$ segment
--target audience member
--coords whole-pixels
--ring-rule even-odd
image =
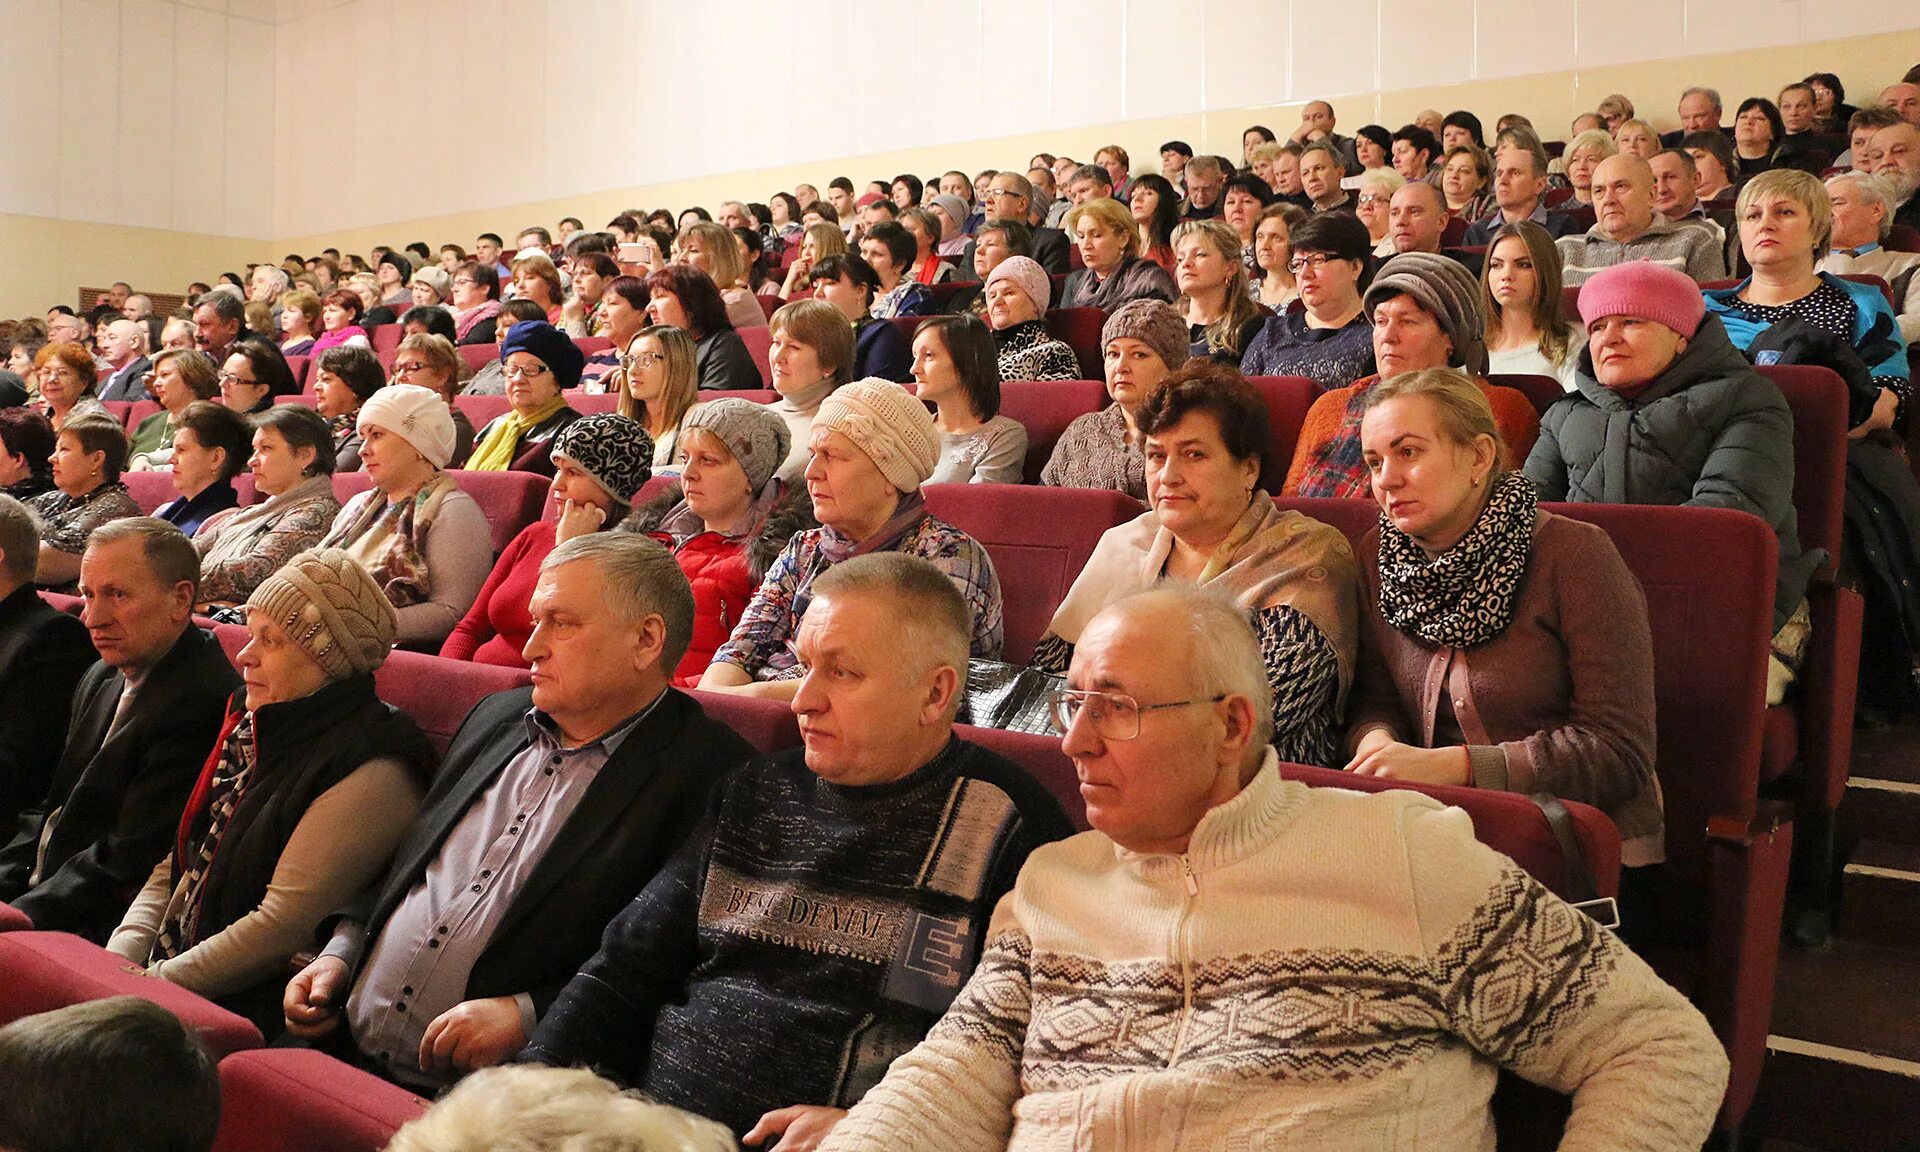
[[[1881,92],[1879,103],[1899,114],[1905,122],[1920,127],[1920,80],[1915,76],[1920,73],[1920,67],[1908,72],[1901,82],[1887,87]]]
[[[197,401],[185,410],[174,440],[172,465],[173,483],[180,496],[159,506],[151,515],[174,525],[191,538],[209,516],[238,506],[238,496],[231,481],[246,467],[252,428],[246,418],[223,406],[209,401]]]
[[[12,829],[21,813],[45,798],[65,740],[75,686],[97,657],[79,620],[44,603],[33,586],[40,544],[38,528],[29,509],[11,495],[0,495],[0,825]]]
[[[1674,269],[1639,260],[1598,272],[1580,291],[1580,311],[1588,330],[1588,350],[1580,356],[1578,389],[1548,411],[1524,470],[1542,499],[1729,507],[1756,514],[1774,530],[1780,551],[1773,622],[1776,652],[1769,678],[1769,699],[1779,702],[1797,664],[1807,631],[1802,624],[1786,628],[1796,615],[1804,619],[1805,586],[1822,553],[1802,552],[1793,498],[1792,416],[1780,389],[1754,370],[1731,342],[1719,316],[1708,315],[1698,287]]]
[[[1554,238],[1578,232],[1577,226],[1563,214],[1547,212],[1543,198],[1548,187],[1548,159],[1536,136],[1508,136],[1502,138],[1495,151],[1493,190],[1496,212],[1470,224],[1461,243],[1468,246],[1490,245],[1493,235],[1505,225],[1527,220],[1543,228]]]
[[[1390,259],[1367,289],[1362,308],[1370,316],[1372,357],[1379,373],[1324,392],[1307,411],[1284,487],[1287,494],[1314,497],[1360,498],[1368,493],[1369,478],[1359,437],[1368,393],[1381,381],[1407,372],[1444,367],[1462,367],[1477,380],[1497,415],[1504,441],[1517,460],[1524,458],[1538,431],[1539,413],[1521,392],[1486,383],[1485,319],[1480,310],[1480,286],[1460,264],[1445,257],[1416,253]]]
[[[1369,171],[1389,169],[1391,160],[1392,134],[1382,126],[1370,123],[1357,130],[1354,137],[1355,156],[1364,174]]]
[[[1775,164],[1775,154],[1786,134],[1782,116],[1774,102],[1763,97],[1749,97],[1737,107],[1734,126],[1735,153],[1743,176],[1751,176],[1767,170]]]
[[[57,433],[69,419],[86,416],[113,419],[93,393],[97,377],[93,356],[82,344],[64,341],[45,344],[34,357],[33,367],[49,420]]]
[[[274,397],[299,392],[290,367],[276,345],[254,336],[234,342],[218,378],[220,402],[237,413],[254,415],[272,406]]]
[[[917,247],[914,237],[901,225],[892,221],[885,221],[869,229],[859,245],[860,255],[873,270],[880,283],[880,292],[869,310],[876,319],[889,320],[897,317],[927,315],[933,311],[933,297],[928,288],[910,276]]]
[[[1260,213],[1273,198],[1271,188],[1253,174],[1242,172],[1229,177],[1224,184],[1221,219],[1231,227],[1240,241],[1243,262],[1248,266],[1249,276],[1254,273],[1253,253],[1254,233]]]
[[[407,837],[382,880],[320,930],[327,947],[287,987],[282,1004],[290,1032],[400,1081],[431,1090],[465,1073],[500,1063],[518,1051],[574,972],[594,953],[605,927],[697,825],[715,783],[751,755],[751,748],[667,683],[690,633],[692,605],[685,578],[661,546],[625,533],[594,533],[561,544],[543,562],[531,607],[535,626],[526,651],[535,683],[487,697],[465,719]]]
[[[1920,293],[1913,290],[1916,270],[1920,268],[1920,254],[1892,251],[1882,246],[1892,228],[1892,197],[1889,183],[1882,177],[1850,172],[1829,178],[1825,183],[1831,202],[1832,231],[1830,252],[1818,262],[1818,271],[1838,275],[1873,275],[1887,281],[1893,290],[1901,343],[1920,343]]]
[[[1000,172],[993,177],[984,201],[988,220],[1012,220],[1025,224],[1032,229],[1032,256],[1049,274],[1064,275],[1070,270],[1070,244],[1066,234],[1057,228],[1042,226],[1033,211],[1034,186],[1027,178],[1014,172]],[[964,272],[977,269],[971,247],[961,257],[959,268]]]
[[[361,406],[386,384],[380,362],[369,348],[353,345],[343,345],[327,349],[316,357],[312,365],[313,387],[317,411],[327,420],[333,439],[333,471],[357,471],[361,468],[359,452],[361,441],[357,426],[357,415]]]
[[[847,236],[831,224],[817,223],[806,226],[802,231],[796,257],[789,268],[786,277],[778,294],[785,299],[793,299],[804,295],[810,287],[814,265],[829,256],[843,256],[849,253]]]
[[[1440,137],[1443,149],[1448,152],[1460,147],[1470,147],[1484,150],[1486,146],[1481,120],[1471,112],[1464,110],[1454,110],[1443,119]]]
[[[243,301],[239,296],[221,292],[206,294],[196,305],[192,315],[196,346],[219,363],[226,359],[232,345],[253,333],[245,325]]]
[[[1107,391],[1112,403],[1101,410],[1076,417],[1063,432],[1040,476],[1043,484],[1066,487],[1114,489],[1144,501],[1147,495],[1145,464],[1139,420],[1142,406],[1172,372],[1184,366],[1192,353],[1186,325],[1176,310],[1159,301],[1141,300],[1123,306],[1108,318],[1101,334]]]
[[[1872,138],[1880,129],[1904,122],[1897,111],[1882,105],[1877,105],[1854,112],[1848,123],[1850,148],[1835,160],[1835,166],[1850,167],[1857,172],[1871,173],[1874,163],[1871,145]]]
[[[1407,182],[1391,169],[1382,168],[1364,171],[1353,179],[1353,212],[1367,228],[1375,256],[1382,257],[1392,255],[1392,243],[1389,237],[1390,205],[1393,194]]]
[[[1878,130],[1872,139],[1871,148],[1875,160],[1874,173],[1888,180],[1893,185],[1895,206],[1893,220],[1894,225],[1920,230],[1920,126],[1912,121]]]
[[[1298,284],[1290,268],[1292,255],[1291,234],[1293,228],[1305,222],[1308,217],[1305,211],[1290,203],[1276,202],[1263,209],[1256,223],[1254,248],[1255,264],[1261,276],[1252,286],[1252,295],[1257,303],[1276,312],[1283,310],[1298,298]]]
[[[186,408],[196,401],[215,399],[219,394],[219,377],[213,361],[197,350],[165,350],[157,355],[145,386],[163,410],[142,418],[130,439],[130,470],[145,470],[171,467],[173,437]]]
[[[514,324],[499,347],[510,408],[479,431],[472,454],[464,466],[473,471],[523,471],[551,477],[555,469],[550,454],[556,434],[581,416],[568,403],[563,391],[577,386],[585,358],[575,343],[557,328],[538,320]]]
[[[120,478],[127,455],[127,440],[119,423],[105,413],[75,417],[59,430],[50,459],[53,488],[26,502],[40,523],[40,549],[35,582],[60,592],[73,592],[73,582],[79,577],[89,536],[96,528],[111,521],[141,514]]]
[[[221,1087],[215,1061],[190,1028],[165,1008],[135,996],[117,996],[70,1005],[28,1016],[0,1028],[0,1079],[9,1089],[0,1099],[0,1145],[15,1152],[212,1152],[221,1114]]]
[[[674,242],[674,262],[688,265],[706,274],[718,288],[729,324],[734,330],[766,325],[767,316],[747,282],[747,267],[738,242],[727,228],[716,223],[698,222],[683,228]]]
[[[727,396],[704,404],[688,417],[676,461],[681,478],[621,522],[620,530],[645,533],[670,548],[690,584],[695,604],[690,643],[673,674],[676,687],[696,687],[718,648],[726,642],[738,615],[796,532],[817,527],[805,488],[781,479],[775,470],[790,453],[789,426],[768,406]]]
[[[1049,277],[1041,265],[1029,257],[1013,256],[998,263],[988,275],[985,290],[985,316],[997,344],[1001,380],[1073,380],[1081,377],[1080,363],[1072,348],[1050,334],[1044,319],[1052,290]]]
[[[1680,146],[1687,135],[1705,132],[1720,134],[1724,131],[1721,124],[1724,113],[1722,98],[1716,89],[1693,85],[1683,91],[1677,104],[1677,116],[1680,126],[1678,130],[1661,136],[1661,143],[1667,147]]]
[[[386,1147],[386,1152],[631,1152],[734,1152],[734,1136],[718,1124],[626,1091],[588,1070],[510,1066],[483,1069],[458,1083],[427,1112],[403,1125]]]
[[[1491,1141],[1492,1061],[1574,1096],[1566,1140],[1606,1145],[1641,1140],[1687,1148],[1707,1137],[1727,1076],[1726,1056],[1699,1012],[1617,940],[1476,839],[1462,813],[1405,790],[1366,796],[1283,781],[1268,743],[1269,703],[1258,640],[1240,609],[1206,591],[1167,586],[1117,602],[1088,623],[1054,712],[1086,794],[1093,832],[1036,852],[997,916],[981,966],[928,1039],[899,1060],[821,1146],[827,1152],[933,1145],[969,1149],[1001,1148],[1016,1117],[1029,1138],[1075,1142],[1103,1132],[1116,1151],[1209,1148],[1260,1125],[1312,1132],[1319,1147],[1361,1148],[1378,1134],[1416,1129],[1454,1147]],[[1309,962],[1347,983],[1345,1024],[1374,1021],[1343,1038],[1345,1061],[1367,1069],[1353,1091],[1322,1091],[1309,1100],[1290,1086],[1297,1067],[1326,1059],[1327,1049],[1292,1018],[1267,1025],[1257,1007],[1287,995],[1299,964]],[[1093,1047],[1039,1042],[1103,1014],[1170,1019],[1197,1012],[1190,1033],[1133,1029],[1124,1055],[1096,1031]],[[1491,1018],[1485,996],[1448,997],[1450,988],[1519,988],[1517,1012]],[[1234,1093],[1193,1093],[1230,1062],[1247,1071]],[[1421,1015],[1415,1056],[1402,998],[1448,1006]],[[1411,946],[1382,945],[1372,926],[1401,922]],[[1412,962],[1417,988],[1371,978]],[[1181,861],[1201,902],[1168,898],[1181,890]],[[1183,971],[1203,988],[1183,1010]],[[1114,1004],[1116,971],[1128,973],[1124,1009]],[[1155,1116],[1150,1133],[1128,1117]]]
[[[1248,339],[1240,363],[1241,372],[1251,376],[1291,375],[1312,378],[1324,388],[1339,388],[1371,373],[1373,362],[1370,328],[1361,301],[1371,249],[1365,227],[1349,213],[1314,216],[1293,230],[1290,268],[1299,287],[1300,308],[1291,308],[1264,320],[1257,332]]]
[[[620,387],[615,411],[639,424],[654,445],[650,466],[655,473],[673,468],[675,438],[687,414],[698,402],[695,343],[683,330],[665,325],[649,325],[638,330],[624,346],[619,359],[619,369],[608,378]]]
[[[812,583],[823,571],[855,554],[897,552],[932,561],[962,592],[971,620],[972,655],[997,659],[1003,639],[1001,586],[988,553],[975,539],[927,513],[920,490],[938,463],[938,435],[931,416],[917,399],[892,382],[863,380],[841,387],[823,401],[809,431],[806,484],[820,528],[796,533],[770,569],[699,685],[704,689],[791,699],[803,674],[790,645],[813,594]]]
[[[974,611],[939,568],[911,555],[879,553],[852,558],[819,576],[794,640],[802,674],[793,703],[805,747],[756,758],[720,786],[706,823],[609,926],[599,952],[563,990],[521,1058],[560,1067],[586,1064],[610,1069],[658,1100],[718,1118],[736,1133],[791,1134],[814,1115],[781,1106],[839,1109],[854,1104],[946,1009],[985,946],[990,915],[1032,849],[1071,831],[1057,801],[1018,766],[956,738],[951,723],[964,689]],[[787,914],[795,890],[835,913],[796,927]],[[909,926],[929,918],[945,926],[936,940]]]
[[[807,467],[810,430],[822,404],[833,391],[851,381],[855,352],[854,335],[842,312],[822,300],[801,300],[781,307],[770,322],[773,340],[769,355],[773,389],[780,396],[771,407],[787,424],[789,451],[775,471],[784,481],[796,482]]]
[[[1459,785],[1530,794],[1542,791],[1601,807],[1621,829],[1624,862],[1631,868],[1664,860],[1663,810],[1654,767],[1654,668],[1646,603],[1638,583],[1602,529],[1537,509],[1533,485],[1501,465],[1500,432],[1484,396],[1464,372],[1442,368],[1395,376],[1368,394],[1361,436],[1373,494],[1383,520],[1361,543],[1359,561],[1366,583],[1367,642],[1347,738],[1350,771],[1422,783]],[[1444,682],[1445,708],[1428,687]]]
[[[323,331],[323,302],[321,296],[301,285],[281,297],[279,313],[279,347],[285,356],[304,356],[310,354],[318,337]]]
[[[1172,234],[1180,219],[1178,192],[1165,177],[1150,173],[1134,178],[1127,203],[1139,237],[1139,255],[1171,273],[1174,268]]]
[[[1110,312],[1130,300],[1148,298],[1171,301],[1178,295],[1172,279],[1160,265],[1140,255],[1140,229],[1129,208],[1109,197],[1092,198],[1074,207],[1066,216],[1067,231],[1075,237],[1085,267],[1068,275],[1061,293],[1060,307],[1096,307]]]
[[[516,324],[530,322],[545,323],[544,310],[530,301],[511,299],[503,302],[494,322],[498,340],[503,341]],[[503,362],[496,356],[474,373],[461,393],[467,395],[506,395],[506,381]]]
[[[1618,149],[1609,135],[1601,130],[1591,130],[1575,135],[1568,143],[1563,155],[1565,173],[1573,194],[1570,203],[1576,206],[1594,205],[1592,182],[1594,171],[1600,163],[1618,154]]]
[[[565,291],[560,272],[543,249],[523,249],[512,263],[512,282],[516,298],[527,300],[541,307],[546,323],[557,326],[562,320]]]
[[[933,406],[935,427],[940,439],[939,460],[927,483],[1021,483],[1029,444],[1026,428],[1000,412],[1000,379],[993,335],[982,322],[970,316],[933,317],[919,324],[914,341],[912,373],[918,399]],[[1114,200],[1091,202],[1118,205]]]
[[[1592,183],[1597,222],[1584,234],[1564,236],[1555,242],[1563,264],[1563,281],[1570,286],[1578,286],[1601,269],[1623,263],[1650,261],[1680,270],[1697,282],[1723,278],[1726,269],[1720,241],[1711,229],[1663,220],[1654,207],[1655,188],[1653,171],[1646,161],[1636,156],[1621,155],[1607,158],[1594,169]]]
[[[1449,219],[1442,192],[1423,181],[1404,185],[1394,192],[1387,212],[1388,230],[1385,245],[1387,256],[1416,252],[1442,255],[1442,245]],[[1476,253],[1455,249],[1444,254],[1460,263],[1473,275],[1479,275],[1483,258]]]
[[[853,325],[855,341],[854,365],[851,378],[878,377],[902,382],[910,377],[911,353],[907,340],[893,323],[873,316],[872,305],[880,290],[880,280],[868,263],[858,256],[833,256],[822,259],[816,266],[813,288],[813,297],[831,305]]]
[[[1310,210],[1316,214],[1339,210],[1353,211],[1352,199],[1342,186],[1344,169],[1336,148],[1323,140],[1305,144],[1302,148],[1299,164],[1300,177],[1303,191],[1310,201]]]
[[[1461,145],[1447,149],[1442,167],[1441,187],[1450,213],[1468,222],[1484,219],[1496,208],[1496,202],[1492,188],[1492,162],[1486,151],[1474,145]]]
[[[1682,138],[1680,146],[1694,160],[1697,179],[1697,196],[1704,202],[1720,200],[1733,190],[1739,165],[1730,140],[1718,132],[1691,133]]]
[[[363,405],[358,415],[362,464],[374,486],[347,501],[322,540],[322,546],[343,548],[368,570],[397,610],[399,644],[436,647],[471,606],[491,564],[491,531],[478,505],[442,470],[453,451],[454,431],[446,400],[432,390],[412,385],[388,385]]]
[[[323,299],[321,311],[322,330],[307,350],[306,355],[314,356],[336,346],[351,345],[370,348],[371,344],[366,330],[361,323],[364,307],[361,297],[351,290],[341,289],[330,293]]]
[[[1184,221],[1212,219],[1218,218],[1222,211],[1222,196],[1227,175],[1217,158],[1203,155],[1188,160],[1182,171],[1185,195],[1180,208],[1180,218]]]
[[[1174,229],[1175,282],[1181,294],[1174,304],[1181,309],[1188,324],[1191,355],[1212,357],[1235,363],[1259,329],[1263,318],[1253,298],[1238,234],[1224,220],[1187,220]]]
[[[1577,388],[1577,359],[1586,342],[1578,321],[1565,318],[1559,258],[1549,231],[1529,220],[1502,225],[1492,237],[1480,283],[1489,374],[1551,375],[1569,392]]]
[[[177,528],[135,513],[96,528],[79,567],[84,606],[80,617],[101,660],[83,675],[73,697],[72,720],[45,796],[21,814],[15,838],[0,852],[0,897],[28,915],[40,930],[71,932],[103,943],[139,887],[172,842],[190,787],[215,738],[227,696],[240,683],[216,640],[190,623],[199,566],[192,545]]]
[[[1271,739],[1286,761],[1332,766],[1338,758],[1339,723],[1358,654],[1358,576],[1350,549],[1340,532],[1294,511],[1282,511],[1256,486],[1268,443],[1265,401],[1232,368],[1198,359],[1171,374],[1142,404],[1138,417],[1144,445],[1149,512],[1105,533],[1035,648],[1033,666],[1065,673],[1087,624],[1108,605],[1163,579],[1210,586],[1232,597],[1254,620],[1273,696]]]
[[[686,264],[672,264],[651,273],[646,281],[649,295],[647,314],[650,322],[681,328],[695,341],[697,374],[701,390],[759,389],[764,382],[742,340],[729,321],[722,297],[713,280],[698,269]]]
[[[56,446],[56,437],[44,416],[31,408],[16,406],[0,408],[0,492],[23,502],[52,490],[51,457]]]
[[[100,354],[112,371],[96,386],[96,397],[103,402],[135,402],[149,398],[142,379],[152,366],[148,356],[148,333],[144,324],[132,320],[116,319],[107,324],[105,339],[100,342]]]
[[[341,509],[332,492],[330,478],[333,470],[332,437],[322,417],[303,405],[278,405],[253,419],[252,454],[247,461],[257,495],[255,503],[208,517],[193,540],[200,557],[199,611],[240,607],[258,585],[295,555],[318,544]]]
[[[1621,123],[1614,133],[1614,140],[1621,153],[1636,156],[1649,161],[1661,146],[1658,135],[1648,122],[1636,118]]]
[[[1416,124],[1408,124],[1392,135],[1390,147],[1393,168],[1407,181],[1436,182],[1439,167],[1434,163],[1442,154],[1441,144],[1429,130]]]
[[[957,279],[957,273],[953,265],[941,259],[938,249],[942,241],[943,227],[939,219],[930,208],[915,206],[902,213],[899,223],[914,242],[914,251],[910,260],[903,267],[903,276],[924,287]]]

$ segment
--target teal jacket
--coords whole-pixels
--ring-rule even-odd
[[[1878,287],[1841,278],[1822,271],[1820,278],[1844,291],[1854,301],[1856,314],[1851,343],[1873,377],[1909,379],[1910,370],[1906,346],[1900,336],[1896,315]],[[1708,312],[1720,318],[1734,346],[1744,352],[1768,326],[1743,315],[1733,307],[1738,295],[1751,280],[1731,288],[1703,292]]]

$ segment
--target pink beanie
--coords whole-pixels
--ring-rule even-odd
[[[1051,284],[1049,276],[1043,267],[1030,257],[1014,256],[1004,260],[990,272],[986,282],[986,288],[1001,280],[1010,280],[1032,300],[1037,314],[1043,316],[1048,308],[1051,296]]]
[[[1704,298],[1698,284],[1677,269],[1642,260],[1607,267],[1593,275],[1580,288],[1578,305],[1581,318],[1587,326],[1607,316],[1624,315],[1649,320],[1664,325],[1689,340],[1695,335],[1705,313]]]

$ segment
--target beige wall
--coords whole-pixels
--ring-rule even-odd
[[[79,286],[104,288],[121,279],[141,290],[180,293],[193,280],[211,281],[222,271],[245,272],[246,263],[282,255],[264,242],[184,232],[76,222],[0,213],[0,317],[40,316],[55,303],[77,306]]]

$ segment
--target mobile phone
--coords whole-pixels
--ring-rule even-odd
[[[621,243],[618,247],[618,257],[620,262],[630,264],[637,264],[650,262],[654,245],[636,242],[634,243]]]

